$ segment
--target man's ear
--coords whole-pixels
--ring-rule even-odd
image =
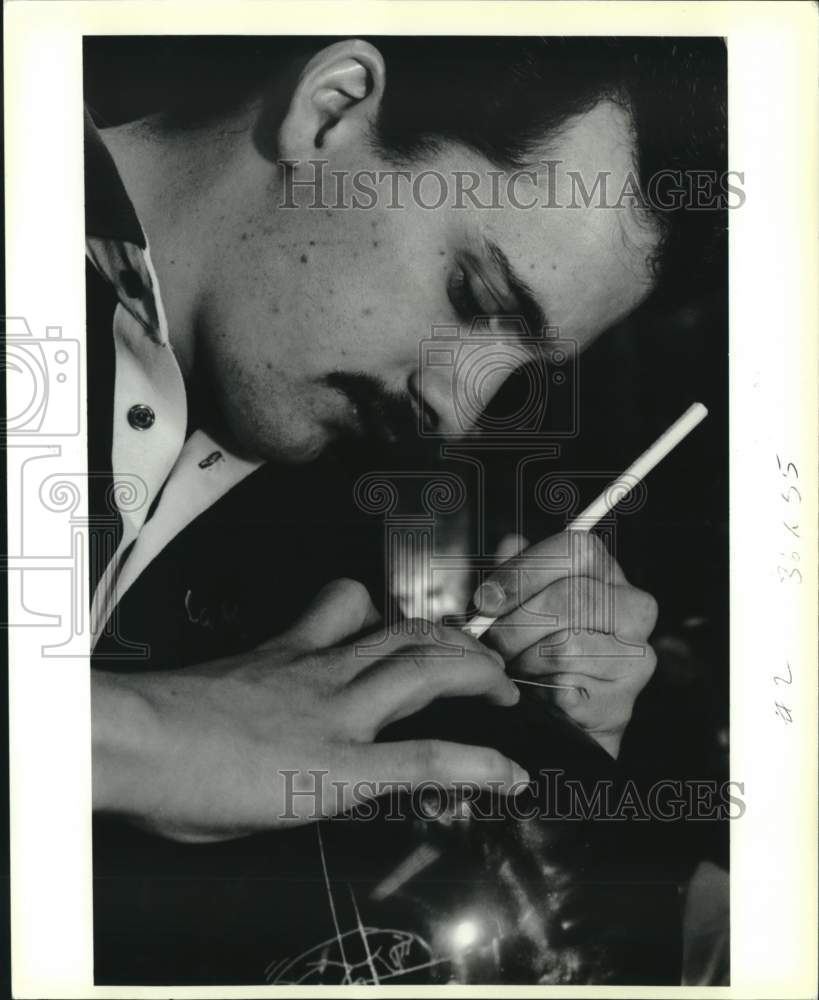
[[[361,40],[352,39],[339,42],[323,49],[310,59],[299,77],[278,134],[278,152],[282,159],[307,160],[321,151],[326,153],[360,141],[362,133],[368,131],[370,120],[375,116],[383,94],[385,78],[384,62],[379,52],[370,44]]]

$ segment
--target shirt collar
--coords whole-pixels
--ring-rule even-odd
[[[85,166],[85,207],[86,235],[99,238],[114,239],[130,243],[144,250],[148,245],[132,203],[125,189],[113,159],[87,109],[84,115]]]
[[[167,346],[169,342],[167,324],[147,240],[113,159],[87,109],[85,115],[85,184],[86,246],[88,255],[101,275],[112,285],[123,308],[137,320],[154,343]]]

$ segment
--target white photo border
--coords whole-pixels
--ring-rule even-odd
[[[82,38],[94,34],[316,34],[416,34],[713,35],[727,38],[729,74],[729,168],[744,174],[745,204],[730,217],[731,778],[744,784],[746,814],[731,824],[731,983],[725,988],[573,987],[573,996],[701,996],[802,998],[816,995],[817,470],[817,189],[819,162],[816,5],[782,2],[745,3],[405,2],[140,2],[136,0],[28,3],[12,0],[5,5],[5,65],[7,316],[25,320],[44,357],[63,349],[70,369],[65,398],[50,400],[60,418],[34,434],[10,434],[8,452],[10,648],[11,849],[13,991],[15,997],[259,997],[294,994],[284,987],[94,987],[92,953],[89,663],[86,655],[42,656],[41,647],[59,642],[59,622],[77,611],[66,510],[77,532],[85,515],[85,392],[85,312],[82,131]],[[800,586],[780,581],[784,489],[789,485],[777,463],[797,466],[801,497]],[[448,996],[564,996],[565,987],[390,987],[392,996],[440,992]],[[773,679],[788,668],[790,724],[776,712],[783,686]],[[299,989],[303,995],[372,994],[378,987]],[[78,488],[41,503],[45,477]],[[24,409],[9,383],[9,413]]]

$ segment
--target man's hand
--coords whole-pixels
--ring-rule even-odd
[[[483,638],[506,659],[512,676],[548,683],[575,685],[587,691],[544,689],[539,690],[616,758],[636,698],[653,673],[657,657],[647,641],[656,623],[657,607],[654,597],[629,585],[622,571],[596,536],[581,532],[565,532],[530,547],[502,564],[475,594],[474,603],[480,612],[498,619]]]
[[[520,790],[529,777],[520,767],[493,749],[435,741],[372,743],[383,726],[415,713],[439,697],[480,695],[503,707],[515,704],[520,695],[498,654],[455,629],[436,628],[434,637],[423,633],[418,622],[407,622],[398,636],[381,629],[361,637],[378,619],[364,586],[342,579],[327,586],[291,630],[247,654],[175,671],[129,675],[93,673],[94,808],[129,817],[141,826],[171,838],[188,841],[223,839],[310,820],[318,812],[329,814],[378,795],[378,782],[500,783],[505,790]],[[435,638],[463,649],[463,655],[444,655]],[[370,655],[361,655],[361,645],[369,646]]]

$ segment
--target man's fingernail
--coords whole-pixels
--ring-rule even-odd
[[[478,610],[487,614],[493,614],[500,610],[504,603],[506,598],[503,588],[495,581],[487,581],[480,586],[475,593],[474,598],[475,605]]]
[[[517,794],[522,791],[530,782],[530,777],[527,771],[525,770],[517,764],[513,762],[513,778],[514,794]]]

